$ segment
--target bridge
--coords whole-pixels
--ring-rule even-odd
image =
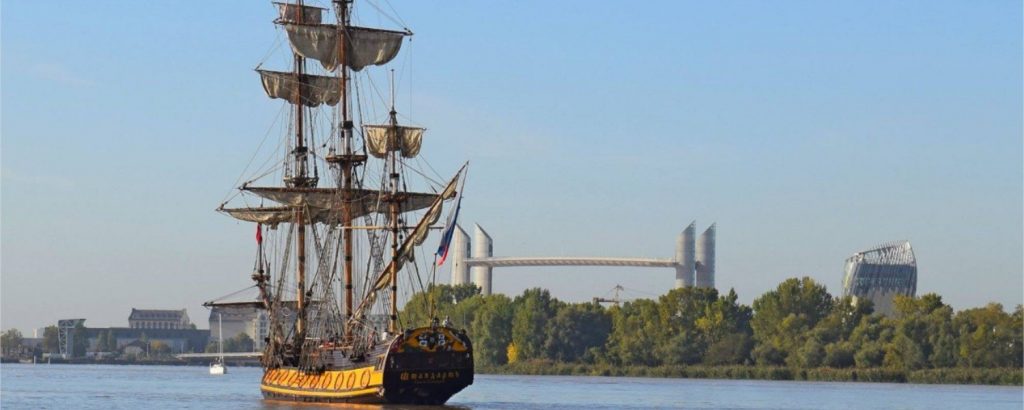
[[[620,258],[596,257],[493,257],[489,258],[477,258],[465,259],[464,263],[469,267],[480,266],[492,268],[499,267],[522,267],[545,266],[604,266],[627,267],[650,267],[673,268],[680,267],[680,263],[674,260],[664,259]]]
[[[490,295],[492,290],[492,269],[502,267],[574,266],[644,267],[649,268],[674,268],[676,275],[675,287],[714,287],[715,267],[715,246],[716,224],[712,224],[698,239],[695,234],[697,225],[693,222],[678,235],[674,259],[659,259],[619,257],[493,257],[493,240],[479,225],[475,225],[473,239],[471,244],[468,234],[457,225],[449,252],[453,261],[451,271],[451,285],[472,283],[480,287],[482,295]]]

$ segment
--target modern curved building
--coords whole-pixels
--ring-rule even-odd
[[[894,311],[893,306],[893,299],[895,295],[915,296],[917,281],[917,263],[910,241],[899,241],[884,244],[852,255],[845,263],[843,285],[843,296],[852,296],[855,304],[859,299],[868,299],[873,302],[875,312],[891,315]]]

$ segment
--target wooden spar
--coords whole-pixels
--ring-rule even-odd
[[[342,209],[344,253],[344,277],[346,322],[352,318],[353,314],[353,261],[352,230],[343,228],[350,228],[352,224],[351,194],[353,186],[352,180],[354,163],[350,160],[343,162],[342,170],[343,176],[343,205]],[[352,159],[352,122],[349,118],[348,101],[348,67],[344,64],[346,47],[345,30],[348,26],[348,18],[347,1],[340,0],[336,2],[336,7],[340,13],[338,38],[339,58],[341,62],[342,80],[341,86],[342,90],[342,108],[344,148],[346,158]]]
[[[302,342],[305,338],[305,271],[306,267],[305,242],[305,222],[303,218],[303,210],[300,206],[296,211],[297,237],[296,247],[297,253],[297,269],[296,273],[297,293],[296,299],[298,312],[295,325],[296,335],[294,341],[295,345],[301,347]],[[296,175],[293,175],[293,185],[302,186],[307,185],[305,164],[306,156],[303,135],[303,119],[304,115],[301,97],[302,87],[295,87],[296,96],[294,105],[296,112],[296,138],[295,159]],[[294,71],[298,84],[304,70],[304,58],[298,54],[293,53]],[[303,23],[304,12],[298,12],[297,17],[298,23]],[[297,0],[300,11],[303,4],[302,0]]]

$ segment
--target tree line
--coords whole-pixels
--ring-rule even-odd
[[[955,311],[936,294],[894,298],[895,313],[888,317],[874,312],[870,301],[835,297],[812,278],[791,278],[754,300],[750,307],[739,303],[733,290],[721,295],[716,289],[694,288],[674,289],[656,299],[639,299],[608,308],[595,303],[567,303],[552,297],[547,290],[534,287],[513,298],[498,294],[483,296],[473,284],[453,286],[437,285],[414,295],[404,308],[402,319],[407,324],[429,323],[431,304],[439,316],[467,330],[473,340],[475,361],[486,368],[519,363],[574,363],[613,366],[734,366],[855,369],[890,369],[909,372],[924,369],[978,368],[1024,368],[1024,311],[1019,304],[1011,313],[995,302],[983,307]]]

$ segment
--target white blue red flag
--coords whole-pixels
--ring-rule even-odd
[[[457,226],[457,219],[461,204],[461,190],[460,190],[454,211],[449,215],[443,235],[438,249],[436,253],[438,257],[437,266],[441,266],[444,262],[447,256],[454,233]]]

